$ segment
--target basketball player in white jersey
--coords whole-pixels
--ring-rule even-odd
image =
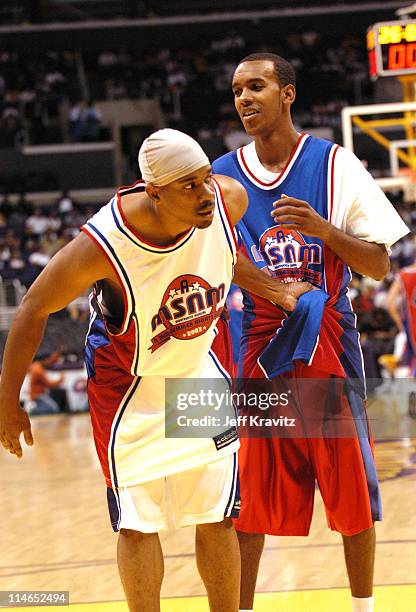
[[[164,432],[164,378],[227,378],[225,330],[212,340],[224,324],[220,319],[236,261],[236,244],[233,227],[246,211],[247,196],[243,187],[228,177],[212,178],[209,160],[195,140],[178,131],[166,129],[151,135],[140,148],[139,163],[144,180],[121,190],[82,228],[82,232],[53,258],[29,290],[19,308],[6,343],[0,389],[0,442],[9,452],[21,458],[20,434],[28,445],[34,444],[28,415],[19,406],[19,392],[30,363],[40,343],[49,314],[60,310],[93,284],[91,319],[85,350],[89,382],[89,397],[95,444],[107,485],[107,495],[113,530],[119,531],[118,565],[129,608],[133,611],[158,612],[164,561],[157,532],[170,526],[196,525],[196,555],[198,568],[207,589],[211,612],[237,612],[239,598],[240,564],[238,543],[230,518],[238,512],[237,439],[235,429],[227,427],[217,438],[167,439]],[[288,287],[274,283],[263,273],[257,282],[263,295],[290,308],[296,299],[288,294]]]

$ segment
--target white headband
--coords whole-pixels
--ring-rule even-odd
[[[138,159],[141,174],[144,181],[158,186],[163,186],[185,176],[202,167],[210,164],[208,158],[198,143],[191,137],[177,130],[167,128],[155,132],[145,139],[140,148]]]

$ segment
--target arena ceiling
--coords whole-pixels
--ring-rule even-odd
[[[315,14],[321,10],[323,15],[328,12],[339,12],[391,10],[393,18],[395,9],[407,6],[411,3],[407,0],[386,0],[382,1],[362,0],[209,0],[78,0],[2,0],[0,8],[0,25],[33,24],[63,22],[77,22],[98,20],[163,18],[184,15],[207,15],[214,13],[256,12],[261,11],[276,13],[280,11],[289,17],[301,13],[306,14],[310,13]]]

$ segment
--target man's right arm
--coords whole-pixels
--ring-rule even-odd
[[[42,339],[49,314],[60,310],[82,293],[96,281],[103,278],[109,278],[116,282],[115,274],[108,260],[96,244],[82,232],[74,240],[55,255],[30,288],[20,304],[8,335],[4,353],[0,385],[0,441],[6,449],[20,457],[22,453],[19,438],[23,430],[27,442],[31,443],[31,437],[29,420],[25,412],[21,410],[19,402],[20,391],[25,375]]]

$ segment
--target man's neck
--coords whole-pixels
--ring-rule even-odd
[[[286,129],[272,132],[266,135],[260,135],[255,137],[255,146],[257,155],[262,165],[268,170],[272,172],[279,173],[284,169],[299,139],[299,135],[292,125]]]
[[[176,241],[179,236],[191,228],[173,223],[168,219],[164,219],[158,212],[157,207],[145,193],[139,195],[135,194],[124,196],[121,203],[123,211],[128,222],[138,234],[144,240],[159,246],[166,246]]]

